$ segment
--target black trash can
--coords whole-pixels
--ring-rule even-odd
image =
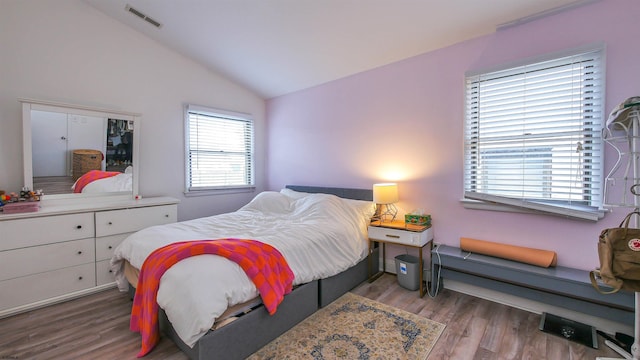
[[[421,271],[419,261],[417,257],[409,255],[403,254],[395,257],[396,272],[399,285],[409,290],[417,290],[419,287],[419,271]]]

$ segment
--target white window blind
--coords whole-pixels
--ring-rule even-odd
[[[494,71],[466,75],[465,170],[464,189],[466,198],[480,200],[594,220],[602,217],[601,206],[603,169],[601,132],[603,120],[603,48],[598,48]]]
[[[253,121],[249,115],[189,105],[186,108],[186,145],[187,169],[186,174],[187,192],[198,190],[213,190],[235,188],[245,188],[254,186]]]

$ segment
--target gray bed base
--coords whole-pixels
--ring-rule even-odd
[[[207,333],[191,348],[178,337],[163,311],[160,311],[159,318],[161,331],[168,337],[191,359],[203,360],[208,359],[244,359],[322,307],[327,305],[364,281],[368,279],[368,260],[364,259],[354,266],[330,278],[317,280],[297,287],[288,295],[278,307],[277,312],[271,317],[262,305],[219,329]],[[289,189],[302,192],[332,194],[345,198],[370,201],[373,199],[372,190],[288,185]],[[374,249],[373,258],[373,268],[378,269],[378,249]]]
[[[203,360],[208,359],[244,359],[258,350],[312,314],[320,308],[325,306],[367,279],[367,263],[366,259],[342,273],[326,279],[317,280],[297,287],[289,294],[285,298],[273,316],[269,315],[265,308],[261,305],[231,323],[210,332],[205,335],[191,348],[178,337],[162,310],[159,316],[161,331],[168,337],[191,359]]]
[[[163,311],[160,312],[160,329],[166,335],[191,359],[244,359],[316,311],[318,307],[318,280],[298,287],[284,298],[273,316],[269,315],[265,307],[261,305],[257,308],[240,317],[233,322],[206,334],[191,348],[178,337]]]

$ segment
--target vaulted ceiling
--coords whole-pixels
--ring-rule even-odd
[[[114,18],[253,91],[266,99],[304,89],[493,32],[499,27],[522,22],[594,1],[558,0],[108,0],[84,0],[105,14]],[[154,21],[160,23],[160,28],[152,25]],[[129,8],[140,13],[135,15]]]

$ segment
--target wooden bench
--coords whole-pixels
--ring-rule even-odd
[[[604,318],[624,324],[633,325],[634,319],[634,296],[633,292],[621,291],[614,294],[604,295],[597,292],[590,283],[588,271],[559,266],[551,268],[545,268],[504,259],[467,252],[455,247],[440,245],[432,250],[432,283],[435,283],[439,271],[440,278],[454,280],[564,308]]]

